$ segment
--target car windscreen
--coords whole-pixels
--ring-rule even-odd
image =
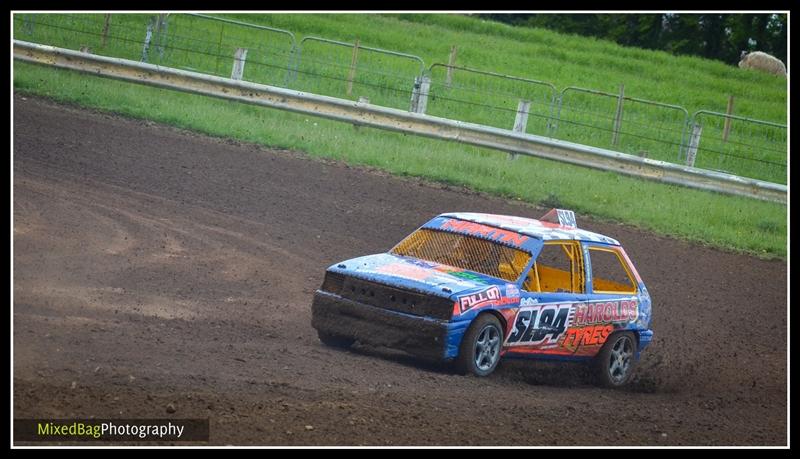
[[[510,282],[516,282],[532,257],[528,252],[510,247],[499,243],[467,235],[424,228],[421,228],[411,234],[393,248],[391,253],[420,259],[468,270],[503,279]]]

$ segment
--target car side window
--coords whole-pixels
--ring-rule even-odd
[[[591,264],[593,293],[629,294],[636,293],[637,287],[630,269],[620,255],[619,251],[612,248],[589,247],[589,254]]]
[[[532,292],[549,292],[582,293],[584,284],[582,255],[579,243],[571,241],[562,241],[558,242],[546,242],[531,269],[523,285],[523,289]]]

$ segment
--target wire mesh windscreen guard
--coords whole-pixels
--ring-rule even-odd
[[[479,273],[513,282],[517,281],[530,260],[531,255],[527,252],[494,242],[467,235],[424,228],[421,228],[407,237],[391,250],[393,254],[412,257]]]

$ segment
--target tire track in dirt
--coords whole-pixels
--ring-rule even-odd
[[[579,217],[579,226],[619,238],[637,266],[653,297],[655,340],[642,359],[637,380],[628,391],[610,391],[591,386],[582,367],[520,361],[505,361],[493,377],[482,379],[461,376],[393,351],[361,349],[345,352],[322,347],[310,325],[310,300],[327,266],[339,260],[385,250],[435,214],[452,211],[492,212],[538,218],[544,209],[453,188],[312,159],[300,153],[266,149],[55,104],[41,99],[14,97],[14,416],[102,416],[163,417],[167,402],[179,407],[174,417],[210,417],[213,444],[512,444],[516,445],[669,444],[786,444],[786,263],[740,256]]]

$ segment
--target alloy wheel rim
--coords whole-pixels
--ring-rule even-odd
[[[500,332],[496,327],[490,324],[484,327],[479,334],[475,347],[475,364],[478,369],[482,371],[490,370],[498,360],[500,347]]]
[[[633,354],[633,345],[629,336],[623,336],[615,342],[611,350],[608,369],[611,380],[616,384],[622,383],[627,378],[631,365]]]

